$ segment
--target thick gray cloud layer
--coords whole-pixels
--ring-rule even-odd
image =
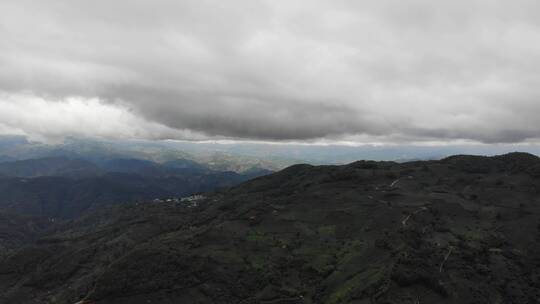
[[[59,0],[39,1],[7,0],[0,3],[0,133],[15,132],[40,136],[93,135],[108,137],[195,138],[220,137],[271,140],[342,140],[378,142],[471,140],[485,142],[511,142],[536,141],[540,136],[540,2],[531,0],[495,1],[435,1],[429,0],[355,1],[351,0],[305,1],[246,0],[224,1],[193,0],[175,1],[117,0],[113,1]],[[66,122],[56,122],[66,116]]]

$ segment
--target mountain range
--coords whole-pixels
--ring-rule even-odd
[[[46,143],[34,142],[24,137],[18,136],[0,136],[0,163],[11,161],[62,157],[67,158],[87,161],[96,164],[101,164],[120,159],[144,160],[159,164],[163,164],[180,160],[198,164],[215,171],[233,171],[241,174],[246,171],[261,170],[275,171],[297,162],[297,160],[282,158],[273,158],[262,155],[256,155],[228,149],[224,149],[220,146],[209,146],[194,143],[185,144],[163,141],[111,141],[92,139],[68,138],[60,143]]]
[[[51,218],[76,218],[84,212],[112,204],[164,198],[176,198],[213,190],[234,185],[251,178],[269,173],[269,171],[260,169],[242,173],[212,170],[193,161],[180,159],[161,164],[139,159],[111,159],[94,163],[86,160],[63,157],[49,157],[43,158],[6,162],[0,163],[0,211],[28,215],[43,216]]]
[[[339,166],[295,165],[275,173],[252,179],[236,186],[174,201],[148,201],[114,205],[87,213],[76,219],[53,224],[36,231],[35,237],[24,226],[13,224],[27,234],[27,244],[3,241],[9,252],[0,258],[0,303],[116,304],[169,303],[452,303],[537,303],[540,295],[540,158],[530,154],[513,153],[494,157],[458,155],[437,161],[418,161],[405,163],[361,161]]]

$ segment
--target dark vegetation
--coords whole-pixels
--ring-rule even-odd
[[[274,174],[254,179],[233,188],[216,192],[186,202],[140,203],[118,205],[46,228],[46,233],[36,228],[39,238],[28,237],[27,245],[8,244],[14,248],[0,259],[0,303],[161,303],[510,303],[537,303],[540,296],[540,158],[527,154],[514,153],[497,157],[456,156],[438,161],[404,163],[359,161],[345,166],[322,166],[296,165]]]
[[[76,218],[84,212],[98,209],[108,205],[129,202],[185,196],[200,192],[205,192],[234,185],[254,177],[269,173],[264,170],[255,170],[241,174],[233,172],[211,170],[200,164],[186,160],[179,160],[163,164],[137,159],[112,159],[95,163],[84,160],[61,157],[44,158],[0,163],[0,211],[28,215],[42,216],[54,219]]]

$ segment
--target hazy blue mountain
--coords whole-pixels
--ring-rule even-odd
[[[0,149],[10,148],[29,144],[29,141],[25,138],[27,137],[12,135],[0,135]]]
[[[4,162],[15,161],[16,159],[12,157],[3,155],[0,155],[0,163]]]
[[[157,176],[166,175],[166,168],[156,163],[147,160],[135,159],[113,159],[105,161],[100,163],[100,167],[104,170],[110,172],[132,173],[150,176]]]
[[[279,170],[296,163],[323,164],[346,164],[360,159],[373,160],[402,161],[419,160],[433,160],[456,154],[491,155],[507,153],[515,151],[526,151],[537,155],[540,154],[540,145],[514,145],[510,144],[490,145],[473,144],[467,145],[411,145],[407,144],[395,145],[364,145],[358,146],[331,144],[333,145],[311,144],[288,144],[221,142],[156,141],[136,140],[121,140],[115,141],[79,138],[68,138],[64,142],[48,144],[28,141],[23,137],[0,137],[0,154],[16,159],[25,159],[61,156],[82,159],[98,163],[115,159],[140,159],[162,164],[180,159],[193,161],[213,170],[242,172],[255,168],[259,168],[274,171]]]
[[[22,177],[26,178],[30,177],[49,176],[81,177],[94,176],[104,173],[99,167],[92,163],[84,160],[67,158],[68,157],[47,157],[49,158],[29,159],[30,160],[13,161],[0,163],[0,175],[14,177]]]
[[[176,159],[174,160],[168,161],[162,164],[165,166],[170,168],[181,169],[192,169],[205,170],[209,169],[205,166],[199,163],[192,160],[186,159]]]
[[[266,160],[252,156],[225,152],[218,149],[210,150],[194,150],[187,152],[177,146],[165,141],[145,141],[137,140],[115,141],[69,138],[61,143],[48,144],[28,141],[23,138],[13,137],[0,137],[0,154],[12,160],[21,160],[52,157],[64,157],[81,159],[100,164],[119,159],[132,159],[145,160],[161,164],[170,163],[166,166],[174,166],[172,162],[183,160],[185,165],[190,161],[201,165],[212,170],[223,171],[233,171],[241,173],[252,168],[261,168],[269,170],[277,170],[295,162],[286,162]]]

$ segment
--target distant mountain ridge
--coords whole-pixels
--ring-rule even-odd
[[[0,163],[4,162],[15,161],[16,159],[12,157],[3,155],[0,155]]]
[[[25,137],[10,137],[0,136],[0,163],[3,157],[7,160],[23,160],[56,157],[63,157],[84,160],[94,163],[101,163],[117,159],[132,159],[144,160],[162,164],[181,159],[198,163],[209,169],[217,171],[234,171],[238,173],[242,173],[247,170],[258,169],[273,171],[292,163],[256,157],[216,150],[195,149],[188,152],[182,150],[180,146],[171,143],[163,142],[133,141],[106,141],[87,139],[68,138],[63,143],[55,144],[48,144],[28,141]]]
[[[43,176],[59,176],[82,177],[94,176],[102,173],[99,167],[92,163],[84,160],[64,157],[48,157],[46,158],[12,161],[0,163],[0,175],[6,176],[27,178]]]
[[[251,178],[270,173],[263,170],[256,170],[241,174],[211,170],[195,162],[182,160],[161,164],[139,159],[112,159],[96,164],[83,160],[63,157],[44,158],[0,163],[0,211],[29,215],[42,216],[54,218],[75,218],[88,211],[114,204],[168,197],[180,197],[190,195],[194,193],[211,191],[219,188],[232,186]]]
[[[196,174],[222,172],[228,171],[212,169],[204,165],[188,159],[175,159],[161,164],[148,160],[132,158],[115,158],[93,162],[82,159],[70,157],[58,156],[21,160],[11,160],[0,163],[0,175],[2,176],[26,178],[48,176],[79,177],[99,176],[108,173],[129,173],[147,176],[166,176],[183,175],[191,173]],[[253,167],[244,171],[246,175],[251,175],[256,176],[268,173],[272,171],[260,168]]]

